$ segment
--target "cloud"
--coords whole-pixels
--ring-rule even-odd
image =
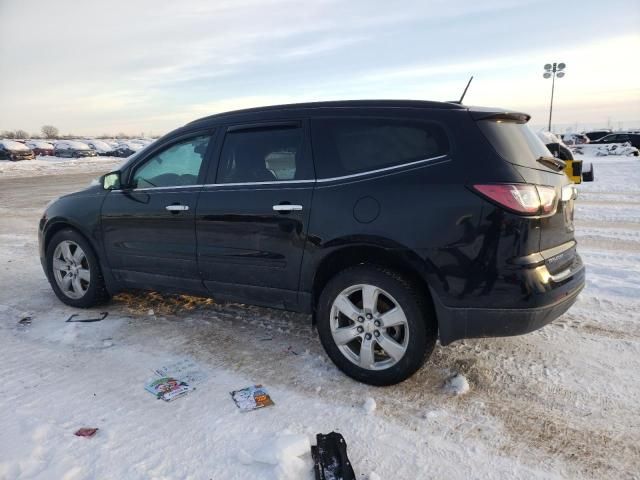
[[[8,67],[0,77],[0,128],[25,128],[36,131],[45,121],[82,134],[102,133],[105,129],[168,130],[189,119],[225,109],[280,102],[351,98],[426,98],[444,100],[458,97],[470,73],[477,75],[467,97],[470,102],[544,111],[548,95],[548,85],[540,76],[542,64],[557,58],[569,63],[568,75],[559,86],[559,104],[574,105],[611,101],[612,115],[632,115],[638,98],[632,87],[640,72],[628,55],[640,46],[637,31],[640,15],[634,0],[611,0],[607,10],[596,4],[554,4],[551,16],[545,0],[486,0],[482,2],[450,0],[409,1],[398,4],[388,2],[320,0],[304,4],[291,0],[194,0],[179,2],[148,0],[112,0],[106,9],[82,0],[22,0],[18,2],[0,2],[0,14],[4,22],[0,34],[0,57]],[[615,74],[597,63],[602,58],[616,67]],[[592,110],[575,108],[576,115],[587,118]]]

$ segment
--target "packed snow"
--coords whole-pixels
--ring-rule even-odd
[[[32,149],[38,148],[41,149],[53,149],[54,147],[52,144],[45,141],[37,140],[29,140],[25,142],[26,146]]]
[[[52,156],[40,156],[33,160],[25,160],[13,162],[0,160],[0,179],[19,177],[30,177],[38,175],[55,175],[75,173],[88,173],[97,172],[104,173],[114,170],[127,159],[106,156],[79,158],[63,158]]]
[[[87,140],[83,142],[85,143],[91,148],[95,150],[100,153],[104,153],[111,152],[113,151],[113,147],[109,144],[103,141],[97,140]]]
[[[61,150],[71,149],[78,150],[90,150],[90,148],[87,144],[80,141],[64,140],[56,142],[55,147],[56,149]]]
[[[309,448],[318,433],[340,432],[346,440],[348,454],[358,479],[487,479],[634,478],[640,470],[640,381],[640,312],[640,161],[635,157],[593,157],[596,182],[580,185],[575,219],[579,249],[587,267],[587,285],[575,306],[550,326],[521,337],[468,340],[437,348],[429,361],[416,375],[396,387],[378,388],[359,384],[342,375],[327,358],[306,315],[185,296],[133,293],[121,294],[103,307],[81,312],[57,301],[43,274],[38,256],[37,223],[45,204],[58,195],[81,188],[123,160],[104,157],[74,160],[49,159],[0,163],[0,343],[3,363],[3,387],[0,396],[0,479],[36,479],[153,478],[313,480]],[[194,364],[203,374],[195,389],[169,403],[158,399],[144,389],[145,381],[168,364]],[[241,413],[229,393],[255,383],[267,386],[274,406]],[[108,311],[105,320],[89,323],[65,322],[72,314],[95,318]],[[453,394],[442,386],[457,375],[457,391],[468,390],[464,395]],[[98,428],[92,437],[75,436],[79,428]]]
[[[13,151],[25,151],[29,150],[29,146],[28,148],[25,144],[15,141],[6,139],[2,139],[1,141],[0,139],[0,146],[3,146],[6,150]]]
[[[463,374],[457,373],[445,381],[444,387],[445,391],[454,395],[463,395],[469,392],[470,388],[467,378]]]

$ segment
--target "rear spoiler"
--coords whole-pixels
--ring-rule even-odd
[[[520,123],[526,123],[530,120],[531,116],[525,113],[505,111],[503,112],[490,111],[474,110],[469,110],[470,114],[474,120],[493,120],[500,121],[500,120],[513,122]]]

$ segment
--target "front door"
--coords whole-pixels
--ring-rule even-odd
[[[196,213],[196,223],[199,267],[205,284],[214,295],[226,299],[287,308],[295,308],[301,263],[304,250],[315,177],[308,147],[308,129],[305,121],[295,121],[255,125],[235,125],[227,128],[220,154],[217,171],[210,172],[210,177],[202,191]]]
[[[132,171],[126,174],[129,179],[121,190],[113,190],[108,193],[102,208],[102,228],[107,260],[117,279],[127,285],[143,288],[157,288],[167,290],[190,290],[197,291],[203,289],[197,266],[196,254],[195,213],[199,193],[202,187],[206,154],[211,137],[208,133],[195,135],[187,138],[182,137],[152,152],[133,167]]]

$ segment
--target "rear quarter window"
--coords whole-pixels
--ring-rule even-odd
[[[416,120],[380,118],[346,118],[321,118],[312,120],[312,139],[317,172],[319,178],[330,178],[364,172],[444,155],[449,152],[449,141],[444,129],[438,124]]]
[[[553,156],[546,146],[530,128],[526,123],[508,120],[494,119],[488,120],[479,120],[478,124],[483,134],[501,157],[511,163],[527,167],[540,169],[545,167],[537,161],[541,157],[551,157]]]

